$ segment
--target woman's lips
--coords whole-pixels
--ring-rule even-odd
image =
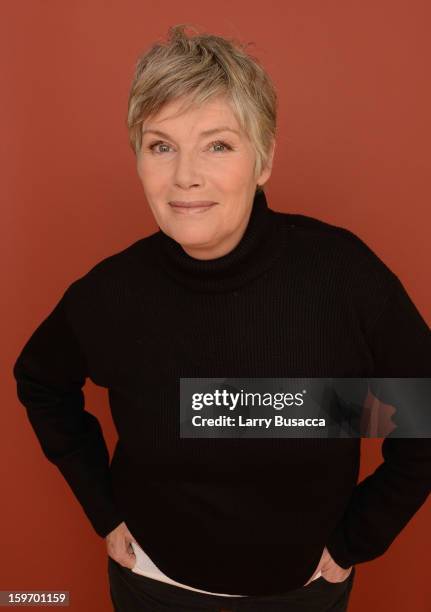
[[[203,212],[209,209],[217,203],[211,202],[204,201],[206,202],[193,202],[189,203],[183,202],[169,202],[169,204],[174,211],[185,214],[191,214],[196,213]]]

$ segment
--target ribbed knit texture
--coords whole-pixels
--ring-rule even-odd
[[[68,287],[53,310],[28,339],[14,366],[17,390],[46,457],[60,469],[97,533],[103,537],[124,520],[139,544],[161,570],[176,581],[205,591],[247,595],[270,595],[301,587],[314,572],[325,545],[342,568],[381,556],[427,498],[430,490],[431,440],[386,438],[382,446],[384,462],[358,485],[360,440],[313,438],[181,439],[179,433],[179,386],[181,377],[431,377],[431,332],[398,278],[359,237],[348,230],[305,215],[276,212],[269,208],[264,192],[256,193],[247,228],[238,245],[226,255],[212,260],[196,260],[161,230],[104,259]],[[84,408],[83,386],[87,377],[109,390],[109,402],[119,438],[111,464],[98,420]]]

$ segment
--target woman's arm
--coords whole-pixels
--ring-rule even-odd
[[[68,321],[66,308],[68,289],[53,310],[34,332],[23,348],[13,368],[13,373],[17,383],[17,396],[26,409],[28,417],[47,459],[58,467],[84,510],[97,534],[104,537],[124,520],[115,506],[111,490],[109,466],[109,455],[99,422],[95,416],[84,409],[85,401],[82,389],[87,376],[86,362],[78,342]]]
[[[371,560],[382,555],[426,500],[431,490],[431,438],[405,438],[387,437],[382,444],[383,461],[374,472],[359,483],[354,490],[344,516],[330,537],[327,547],[331,555],[338,565],[346,569],[354,564]],[[393,287],[380,314],[366,333],[366,338],[374,359],[374,377],[389,378],[431,378],[431,335],[429,327],[418,311],[398,278],[391,274]]]

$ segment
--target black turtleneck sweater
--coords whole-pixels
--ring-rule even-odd
[[[162,572],[178,582],[209,592],[266,596],[301,587],[314,573],[325,545],[336,562],[344,568],[381,556],[425,501],[430,491],[431,439],[386,438],[382,445],[383,463],[359,484],[360,439],[356,438],[180,438],[179,385],[181,377],[431,377],[431,333],[397,277],[360,238],[348,230],[305,215],[276,212],[268,207],[264,192],[257,192],[248,225],[238,245],[225,256],[204,261],[189,256],[178,243],[159,230],[105,259],[68,286],[57,305],[27,341],[14,366],[18,394],[46,457],[60,469],[98,535],[104,537],[124,519],[133,536]],[[111,465],[98,419],[84,408],[83,386],[87,377],[107,390],[118,439]]]

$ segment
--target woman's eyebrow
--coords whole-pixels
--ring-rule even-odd
[[[226,131],[230,131],[239,135],[238,131],[228,126],[217,127],[212,129],[206,130],[200,133],[200,136],[208,136],[214,134],[218,132]],[[156,129],[148,128],[144,128],[141,135],[145,135],[146,133],[150,133],[166,138],[172,138],[168,134]]]

